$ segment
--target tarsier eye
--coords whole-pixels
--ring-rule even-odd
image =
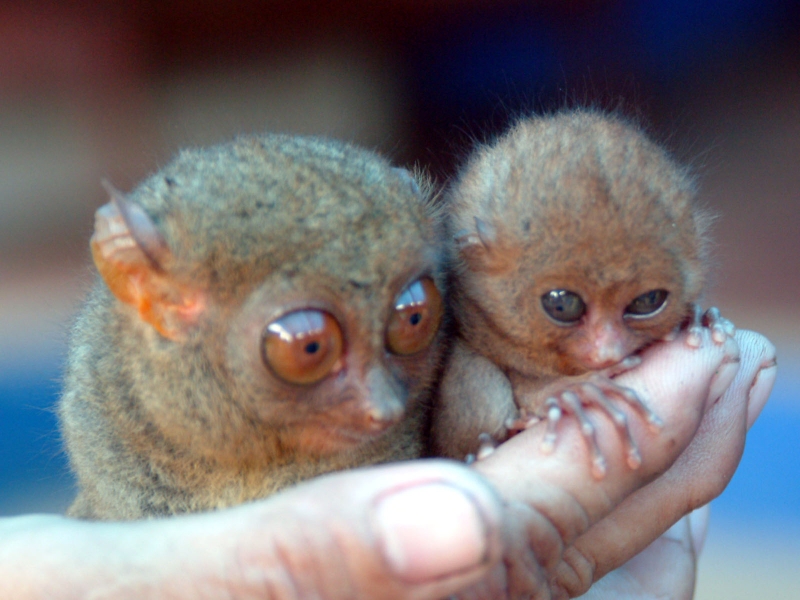
[[[386,345],[391,352],[398,355],[410,355],[421,351],[430,345],[439,328],[443,312],[443,302],[441,296],[434,283],[429,277],[423,277],[410,285],[401,292],[396,301],[393,314],[388,325],[386,336]]]
[[[652,317],[663,309],[669,294],[667,290],[661,289],[657,289],[646,292],[634,299],[625,309],[625,316],[634,319]]]
[[[262,358],[265,364],[280,378],[290,383],[299,384],[310,384],[321,380],[329,374],[342,353],[343,338],[340,326],[331,314],[319,310],[305,309],[289,313],[269,324],[262,335]]]
[[[553,290],[541,296],[542,307],[549,316],[558,323],[569,324],[573,324],[580,320],[586,311],[586,305],[580,296],[573,292],[566,290]]]

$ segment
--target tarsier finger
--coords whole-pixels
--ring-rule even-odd
[[[699,348],[702,344],[702,308],[697,304],[693,304],[693,315],[688,328],[688,334],[686,338],[686,345],[695,349]]]
[[[574,392],[566,391],[561,394],[560,398],[572,413],[579,421],[581,433],[587,444],[592,455],[592,474],[595,478],[600,479],[604,477],[607,471],[607,462],[599,447],[596,437],[595,431],[595,427],[583,409],[580,398]]]
[[[626,414],[614,406],[601,388],[591,383],[587,383],[582,386],[583,393],[590,398],[593,403],[601,408],[610,416],[626,445],[627,461],[628,466],[632,469],[637,469],[641,464],[641,454],[634,440],[629,427]]]
[[[625,358],[619,363],[604,370],[603,373],[607,378],[613,378],[624,373],[641,364],[642,360],[640,356],[636,355],[632,355]]]
[[[476,454],[476,460],[480,460],[484,459],[493,453],[497,445],[496,440],[492,436],[487,433],[483,433],[479,435],[479,443],[478,450]]]
[[[736,330],[734,324],[729,320],[721,316],[720,311],[715,307],[711,307],[705,311],[697,304],[693,304],[693,315],[688,328],[689,333],[686,342],[689,347],[695,348],[699,348],[701,344],[702,329],[707,328],[711,330],[711,337],[715,344],[719,345],[723,345],[729,337],[734,337]]]
[[[587,425],[591,422],[582,407],[592,405],[598,407],[610,417],[623,440],[626,448],[626,462],[630,468],[635,469],[641,465],[641,455],[629,428],[627,416],[611,402],[607,395],[611,390],[616,396],[624,397],[628,390],[608,381],[597,381],[597,384],[588,382],[578,383],[556,395],[548,397],[545,403],[545,409],[547,421],[547,430],[542,442],[541,448],[544,453],[551,453],[554,449],[558,438],[557,427],[564,411],[574,414],[579,421],[593,455],[593,461],[597,464],[597,456],[603,456],[592,437],[586,435]],[[602,477],[605,471],[598,467],[593,469],[596,476]]]
[[[703,313],[701,321],[702,325],[711,329],[711,336],[713,341],[718,345],[724,344],[727,338],[735,336],[735,326],[731,321],[721,316],[720,311],[715,307],[711,307]]]
[[[557,439],[557,425],[561,418],[563,412],[555,397],[548,397],[545,404],[547,419],[547,430],[541,446],[543,452],[550,453],[554,450]]]
[[[644,416],[652,431],[659,431],[663,426],[663,421],[649,407],[634,390],[617,384],[600,375],[595,375],[589,380],[596,385],[607,395],[611,395],[615,396],[631,406]]]

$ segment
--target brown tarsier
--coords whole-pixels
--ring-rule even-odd
[[[627,464],[636,469],[641,459],[622,412],[611,403],[615,398],[635,405],[657,429],[659,421],[632,391],[615,384],[612,377],[639,364],[635,353],[686,324],[711,326],[713,339],[721,344],[734,326],[714,309],[696,315],[696,303],[704,281],[707,214],[696,206],[694,179],[639,130],[618,118],[585,109],[521,121],[493,145],[477,150],[450,191],[447,208],[454,258],[452,294],[458,336],[443,379],[435,412],[432,438],[438,454],[459,458],[492,448],[485,442],[498,441],[542,419],[549,421],[544,450],[552,450],[556,437],[556,424],[565,410],[578,419],[593,455],[593,475],[602,478],[608,466],[593,436],[593,426],[582,407],[593,404],[609,414],[628,443]],[[687,343],[699,343],[698,331],[691,331]]]
[[[371,153],[334,141],[270,135],[248,137],[211,149],[186,151],[126,197],[110,188],[111,201],[97,211],[92,251],[100,276],[72,331],[60,416],[67,447],[80,489],[69,515],[86,518],[129,519],[218,508],[260,498],[295,482],[329,471],[378,462],[417,457],[423,453],[426,396],[439,366],[442,346],[443,266],[439,218],[412,176]]]

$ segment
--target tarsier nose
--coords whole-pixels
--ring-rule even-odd
[[[593,370],[598,370],[612,366],[624,359],[626,355],[621,346],[611,348],[604,347],[595,348],[593,352],[589,354],[586,358],[587,365]]]
[[[391,380],[388,374],[379,369],[375,368],[368,373],[366,380],[368,394],[366,400],[367,406],[364,414],[366,425],[371,431],[381,431],[400,421],[405,414],[406,403],[404,394],[398,383]]]
[[[587,351],[582,358],[586,367],[593,370],[606,368],[618,363],[634,350],[629,348],[625,337],[613,323],[603,323],[592,331]]]
[[[383,431],[399,421],[403,413],[402,411],[388,412],[377,410],[371,410],[366,415],[366,425],[369,430],[377,432]]]

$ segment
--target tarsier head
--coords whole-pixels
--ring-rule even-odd
[[[462,176],[451,199],[455,225],[451,227],[461,259],[455,288],[480,312],[479,318],[489,322],[495,342],[508,350],[492,352],[496,361],[524,372],[574,375],[607,367],[674,330],[690,313],[703,285],[708,216],[696,206],[694,181],[691,176],[639,130],[621,120],[589,111],[577,111],[522,121],[495,145],[478,151]],[[482,326],[470,325],[470,315],[461,314],[465,335]]]
[[[139,385],[144,404],[170,422],[176,436],[211,435],[223,443],[244,444],[242,432],[276,438],[279,448],[322,454],[351,449],[375,439],[403,419],[431,383],[441,355],[440,325],[444,314],[441,232],[429,199],[408,172],[393,167],[373,154],[344,144],[311,138],[262,136],[240,138],[234,143],[205,150],[183,151],[177,159],[126,197],[109,187],[111,201],[98,211],[91,245],[96,266],[115,299],[116,314],[132,331],[140,368],[149,374]],[[180,408],[162,406],[173,397]]]

